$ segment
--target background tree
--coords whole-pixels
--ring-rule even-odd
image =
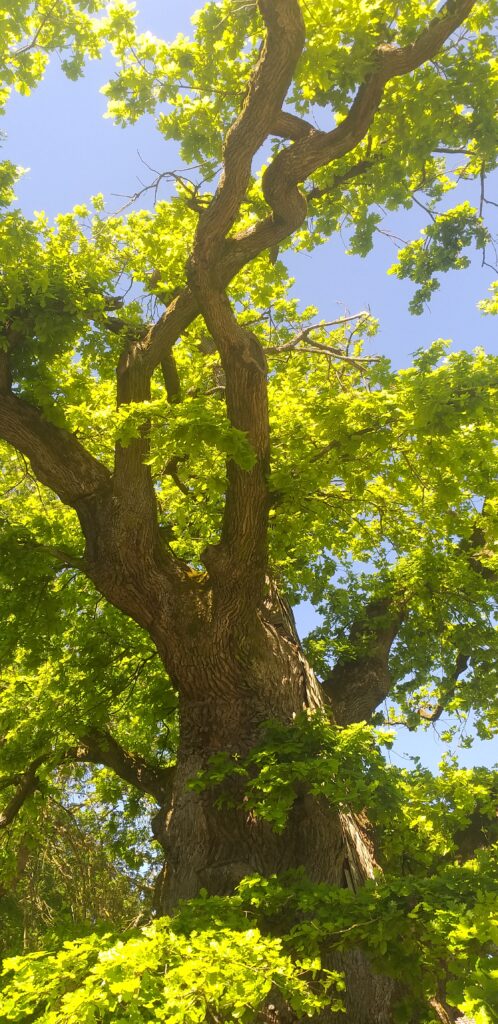
[[[493,596],[496,592],[496,360],[479,350],[449,354],[439,341],[398,374],[364,347],[376,324],[367,312],[334,319],[298,306],[285,265],[285,250],[315,248],[334,231],[348,230],[352,252],[367,254],[383,207],[396,209],[422,203],[429,220],[424,233],[401,251],[394,272],[417,283],[411,310],[418,314],[438,284],[437,273],[466,265],[469,245],[484,251],[493,241],[483,219],[486,177],[497,165],[495,5],[452,0],[444,4],[301,4],[294,0],[210,3],[195,18],[195,37],[170,43],[136,32],[131,7],[67,1],[61,5],[18,3],[3,6],[3,81],[26,92],[42,75],[50,51],[63,51],[63,69],[71,78],[110,41],[118,66],[107,88],[110,114],[122,125],[152,112],[164,137],[178,140],[187,170],[158,176],[174,183],[172,198],[123,216],[106,215],[102,195],[49,223],[44,214],[29,222],[12,204],[17,168],[2,164],[0,411],[3,510],[1,535],[2,635],[2,885],[10,953],[28,952],[5,962],[4,1019],[22,1021],[184,1021],[333,1019],[344,1005],[349,1022],[454,1020],[465,1010],[483,1024],[493,1019],[496,927],[496,780],[484,768],[463,772],[448,760],[441,775],[392,769],[380,753],[384,715],[415,725],[471,713],[482,738],[496,727]],[[324,623],[302,644],[290,608],[305,597],[319,609]],[[165,865],[152,885],[154,855],[143,823],[147,813]],[[155,912],[156,922],[123,941],[108,932],[136,924]],[[449,209],[445,194],[463,182],[465,194]],[[469,202],[466,182],[477,181],[480,208]]]

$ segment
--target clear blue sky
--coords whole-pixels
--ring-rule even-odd
[[[63,77],[54,58],[45,80],[29,98],[13,96],[0,128],[8,135],[2,155],[30,169],[18,187],[18,197],[26,216],[42,208],[51,216],[103,191],[110,209],[118,209],[125,201],[112,194],[131,195],[139,186],[138,178],[151,179],[138,154],[159,172],[181,166],[174,144],[166,144],[155,130],[151,119],[144,118],[138,125],[122,130],[103,117],[107,104],[99,89],[113,73],[112,60],[89,63],[84,79],[74,84]],[[342,241],[337,237],[313,255],[303,254],[292,257],[290,264],[296,283],[295,291],[304,304],[316,304],[325,319],[332,319],[344,306],[355,312],[368,307],[382,324],[374,348],[390,357],[397,366],[408,364],[412,351],[439,337],[452,338],[456,347],[472,348],[477,344],[498,353],[497,319],[483,316],[476,308],[477,301],[486,295],[493,273],[481,268],[478,254],[470,270],[447,274],[424,317],[412,318],[407,308],[414,286],[387,276],[386,271],[397,255],[393,241],[379,235],[374,251],[366,260],[345,256]],[[189,33],[189,17],[200,5],[192,0],[139,0],[139,26],[169,40],[179,32]],[[422,753],[428,764],[437,761],[440,746],[432,739],[404,735],[396,750]],[[414,237],[423,223],[416,212],[403,217],[390,215],[383,226],[406,238]],[[463,763],[490,763],[497,758],[488,744],[479,744],[479,752],[463,752]],[[313,625],[309,613],[304,609],[299,617],[301,630],[305,632]]]

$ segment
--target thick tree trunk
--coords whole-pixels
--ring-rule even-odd
[[[217,809],[213,790],[195,793],[188,786],[188,782],[209,764],[211,756],[222,751],[244,757],[260,739],[264,723],[271,719],[288,725],[303,709],[321,705],[320,689],[286,623],[273,624],[260,618],[254,621],[251,628],[214,641],[210,638],[198,646],[193,662],[179,682],[180,696],[180,741],[172,806],[166,827],[169,878],[168,905],[172,906],[181,898],[190,898],[202,887],[213,893],[228,893],[246,874],[279,872],[303,863],[312,879],[342,883],[344,868],[342,829],[339,815],[314,800],[313,823],[309,822],[311,798],[301,798],[299,813],[296,806],[284,835],[276,835],[268,825],[240,807]]]
[[[263,723],[270,719],[291,725],[296,713],[322,706],[321,690],[302,653],[290,623],[269,621],[267,607],[250,634],[234,633],[229,641],[199,645],[189,669],[180,681],[180,741],[172,805],[161,832],[167,858],[166,876],[161,888],[162,912],[172,911],[179,900],[194,897],[202,887],[212,894],[229,894],[244,876],[256,873],[268,875],[303,866],[311,880],[357,889],[376,867],[373,849],[359,822],[351,815],[335,811],[323,800],[308,796],[297,797],[284,833],[278,834],[242,806],[218,808],[212,789],[197,793],[187,783],[201,770],[206,768],[212,755],[221,751],[245,755],[261,737]],[[327,965],[346,972],[348,1013],[340,1016],[344,1024],[390,1024],[393,985],[389,979],[374,976],[362,951],[331,959]],[[282,1022],[296,1019],[282,1008],[269,1011],[268,1021]],[[336,1015],[323,1015],[321,1021],[333,1020]]]

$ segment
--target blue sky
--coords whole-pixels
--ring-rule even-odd
[[[110,210],[119,209],[126,201],[118,196],[133,194],[139,186],[138,178],[151,179],[140,158],[160,172],[180,167],[175,144],[165,143],[146,117],[138,125],[122,130],[103,117],[107,103],[98,90],[112,74],[112,60],[89,63],[84,79],[74,83],[62,77],[55,58],[42,85],[28,98],[14,95],[0,127],[7,135],[2,155],[30,169],[17,188],[19,201],[27,216],[42,208],[51,216],[89,198],[93,193],[104,192]],[[407,308],[414,286],[387,275],[387,269],[396,259],[396,248],[391,238],[379,235],[373,252],[366,260],[344,255],[345,244],[338,236],[312,255],[304,253],[290,257],[289,266],[296,281],[295,292],[305,305],[316,304],[323,319],[332,319],[346,308],[353,312],[367,308],[380,320],[380,331],[372,348],[390,357],[396,366],[408,365],[411,352],[439,337],[451,338],[457,348],[479,345],[498,353],[498,325],[495,318],[482,316],[475,304],[486,295],[493,273],[480,265],[479,253],[468,271],[447,274],[424,317],[411,317]],[[188,0],[178,3],[161,0],[140,0],[139,26],[171,40],[179,31],[189,33],[189,18],[199,4]],[[394,756],[405,751],[422,753],[428,764],[437,761],[439,746],[434,735],[424,738],[403,735]],[[404,216],[390,214],[382,227],[406,239],[415,237],[424,222],[420,211]],[[494,761],[489,744],[479,744],[479,752],[463,752],[464,763]],[[309,611],[303,608],[298,619],[304,633],[313,625]]]

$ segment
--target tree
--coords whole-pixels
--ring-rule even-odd
[[[170,43],[138,33],[128,4],[68,0],[58,5],[11,0],[2,6],[4,101],[12,85],[26,93],[42,76],[50,51],[63,52],[63,69],[72,78],[110,41],[118,68],[107,88],[110,115],[121,125],[153,113],[163,137],[177,139],[186,169],[156,178],[154,208],[108,216],[101,195],[50,222],[42,215],[28,221],[12,203],[17,168],[2,164],[0,410],[2,449],[2,697],[3,889],[10,946],[0,1007],[5,1021],[297,1021],[309,1017],[364,1022],[455,1020],[467,1011],[481,1024],[493,1020],[496,986],[496,778],[484,769],[460,770],[450,759],[436,778],[420,766],[398,771],[384,759],[386,714],[415,728],[449,713],[457,723],[470,714],[483,738],[495,728],[496,477],[493,472],[497,361],[482,351],[449,353],[443,341],[417,354],[412,368],[396,372],[363,346],[376,327],[368,312],[327,321],[292,297],[284,252],[314,248],[339,229],[349,232],[351,252],[368,253],[382,213],[422,203],[428,222],[421,236],[401,249],[394,272],[418,285],[410,306],[419,314],[438,285],[437,273],[468,264],[467,248],[493,245],[484,220],[486,179],[497,164],[495,2],[301,3],[296,0],[209,3],[195,18],[195,36]],[[305,597],[320,610],[323,624],[301,643],[290,608]],[[145,815],[166,865],[147,892]],[[36,927],[21,942],[21,907],[36,909]],[[121,939],[114,932],[153,913],[153,922]],[[80,879],[88,869],[96,879],[92,911]],[[450,208],[445,196],[463,183],[462,201]],[[480,188],[479,210],[469,203],[467,182]],[[72,848],[79,877],[63,880]],[[163,180],[174,184],[170,199],[156,199]],[[113,878],[113,899],[97,894]],[[494,313],[495,293],[482,306]]]

